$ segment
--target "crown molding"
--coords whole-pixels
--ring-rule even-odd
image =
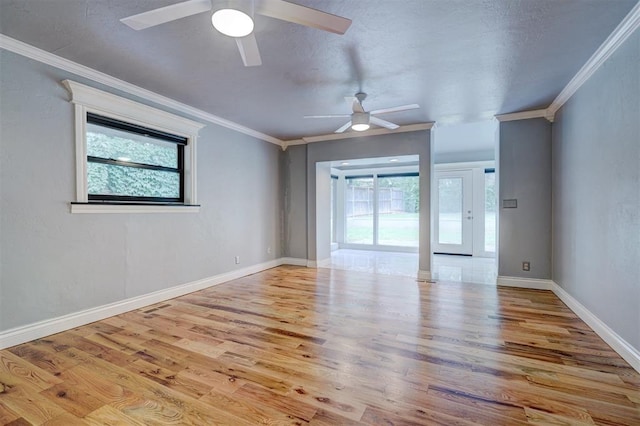
[[[547,109],[540,109],[534,110],[525,111],[503,114],[496,115],[495,117],[498,121],[503,122],[521,120],[536,118],[547,118]]]
[[[187,114],[191,116],[253,137],[283,147],[283,142],[279,139],[265,134],[182,103],[101,72],[61,57],[10,37],[0,34],[0,48],[74,74],[89,79],[93,81],[172,109]]]
[[[293,139],[295,140],[291,140],[283,141],[282,149],[285,150],[290,146],[301,145],[305,145],[308,143],[301,139]]]
[[[638,2],[603,43],[564,88],[547,109],[547,118],[552,121],[556,113],[571,97],[628,38],[636,30],[640,27],[640,2]]]
[[[325,141],[345,139],[358,138],[369,136],[383,135],[397,133],[411,132],[431,129],[434,123],[420,123],[401,126],[394,130],[390,130],[385,128],[381,128],[360,132],[338,133],[333,133],[324,135],[305,137],[296,140],[284,141],[285,147],[296,145]]]

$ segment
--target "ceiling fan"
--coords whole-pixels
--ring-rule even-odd
[[[338,34],[344,34],[351,24],[352,20],[282,0],[189,0],[124,18],[119,20],[135,30],[141,30],[175,20],[216,9],[212,16],[212,24],[218,31],[235,39],[245,66],[260,66],[262,62],[256,39],[253,30],[254,26],[253,15],[257,14]]]
[[[348,122],[335,131],[335,133],[341,133],[345,131],[350,127],[355,131],[364,131],[369,129],[371,124],[374,124],[392,130],[396,130],[399,126],[391,122],[375,117],[375,115],[397,112],[419,108],[419,104],[411,104],[394,107],[374,110],[368,112],[364,110],[362,103],[366,98],[366,93],[360,92],[353,97],[345,97],[345,100],[352,106],[352,114],[322,115],[304,116],[304,118],[335,118],[337,117],[350,118]]]

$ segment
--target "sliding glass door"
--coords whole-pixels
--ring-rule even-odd
[[[394,174],[377,174],[361,176],[345,176],[345,245],[361,245],[417,248],[419,236],[419,182],[418,173],[398,173]]]
[[[419,223],[419,185],[417,173],[378,175],[378,221],[377,244],[389,246],[418,247]]]
[[[345,215],[346,219],[345,224],[345,242],[349,244],[374,244],[374,176],[351,176],[345,178]]]

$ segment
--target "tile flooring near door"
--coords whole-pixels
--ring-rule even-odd
[[[497,277],[496,264],[496,258],[491,258],[450,255],[433,255],[433,264],[432,279],[439,281],[451,281],[495,285]]]
[[[332,252],[331,261],[322,266],[329,268],[374,273],[386,275],[394,275],[416,277],[418,269],[418,253],[412,253],[342,249],[341,249]],[[496,264],[494,258],[487,258],[449,255],[434,255],[432,276],[434,280],[474,283],[496,285]]]
[[[332,252],[331,261],[320,266],[332,269],[337,269],[353,271],[366,272],[387,275],[395,275],[411,277],[416,277],[418,269],[418,253],[393,252],[345,249],[340,249]]]

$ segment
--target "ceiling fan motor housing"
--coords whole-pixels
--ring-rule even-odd
[[[352,114],[351,121],[353,130],[360,131],[369,129],[370,114],[367,112],[355,112]]]

